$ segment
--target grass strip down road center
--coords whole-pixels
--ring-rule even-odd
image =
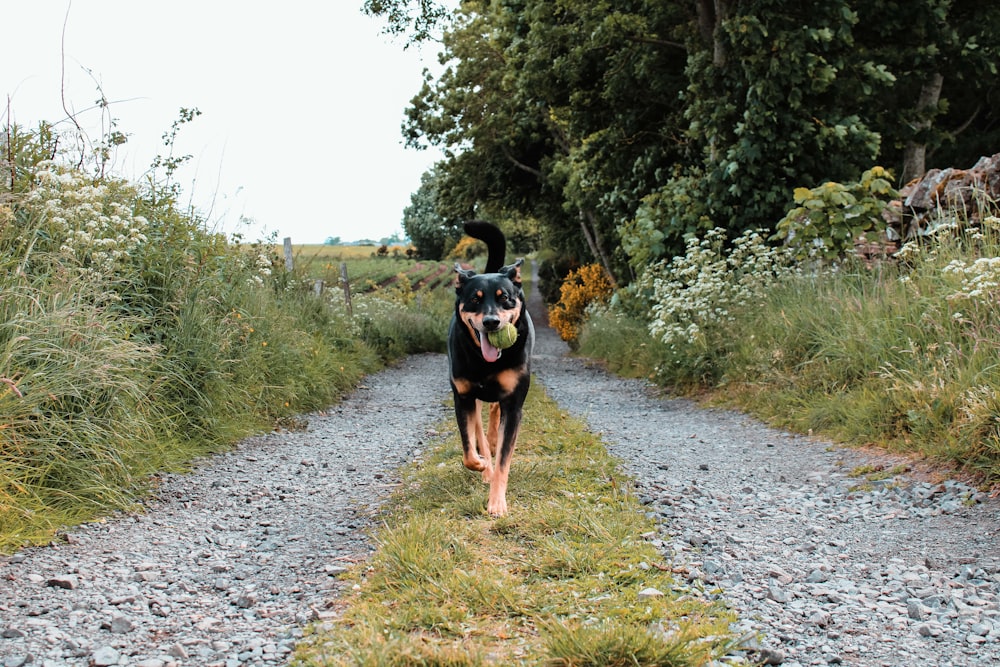
[[[315,625],[294,654],[294,665],[430,666],[549,665],[554,667],[667,665],[679,667],[704,665],[732,650],[735,639],[728,630],[733,616],[723,605],[673,577],[660,552],[643,537],[656,529],[632,493],[632,484],[598,437],[560,409],[535,382],[528,397],[508,489],[510,514],[494,520],[485,511],[487,488],[480,475],[462,467],[460,441],[452,423],[442,427],[444,435],[421,462],[403,473],[403,484],[387,504],[374,538],[378,549],[372,558],[344,575],[353,586],[339,602],[338,618]]]

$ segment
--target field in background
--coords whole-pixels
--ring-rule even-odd
[[[296,273],[312,279],[323,279],[328,287],[341,285],[341,263],[345,264],[352,293],[363,293],[390,286],[407,287],[413,289],[446,287],[450,285],[453,277],[453,265],[448,263],[407,258],[405,246],[387,246],[384,254],[379,254],[379,246],[315,245],[292,245]]]

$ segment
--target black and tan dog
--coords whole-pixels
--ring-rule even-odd
[[[485,273],[481,274],[457,266],[456,305],[449,332],[448,353],[456,416],[463,446],[463,463],[469,469],[482,472],[482,479],[490,485],[487,510],[494,517],[507,513],[506,493],[510,464],[519,431],[523,406],[530,382],[530,361],[534,339],[534,329],[526,307],[521,278],[522,259],[503,267],[507,241],[502,232],[492,224],[480,221],[470,221],[463,226],[467,234],[487,243],[488,255]],[[509,323],[515,324],[518,337],[511,347],[500,350],[489,341],[488,332],[500,330]],[[482,402],[490,403],[488,429],[484,432],[482,413]]]

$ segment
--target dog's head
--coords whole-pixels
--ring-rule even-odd
[[[480,348],[483,358],[488,362],[496,361],[502,352],[490,343],[487,334],[510,324],[517,324],[521,317],[524,307],[523,293],[520,269],[524,259],[518,259],[515,263],[501,268],[497,273],[477,274],[474,270],[463,269],[456,264],[456,315],[475,344]]]

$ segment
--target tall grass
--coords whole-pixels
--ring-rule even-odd
[[[905,248],[896,260],[869,265],[855,258],[821,270],[793,271],[757,289],[740,304],[727,303],[726,318],[704,316],[694,323],[712,331],[711,340],[696,336],[665,338],[650,320],[622,307],[594,313],[581,337],[580,350],[682,391],[716,390],[717,394],[782,426],[824,433],[848,442],[877,444],[931,458],[982,475],[985,482],[1000,482],[1000,293],[1000,219],[987,216],[980,226],[956,230]],[[720,272],[713,279],[734,281],[734,273]],[[694,304],[690,312],[717,313]],[[610,336],[623,328],[633,331],[634,335]],[[673,298],[685,299],[684,290],[678,290]]]
[[[352,318],[335,289],[317,297],[305,275],[286,271],[268,241],[247,244],[209,232],[197,215],[175,206],[175,189],[152,178],[142,185],[88,172],[56,160],[38,160],[51,136],[45,132],[27,133],[11,126],[4,135],[4,155],[15,155],[0,186],[0,552],[50,538],[60,527],[134,504],[155,470],[181,468],[194,457],[229,446],[245,434],[296,422],[296,415],[333,404],[365,374],[406,352],[444,349],[444,322],[452,306],[446,292],[377,290],[357,300]]]

